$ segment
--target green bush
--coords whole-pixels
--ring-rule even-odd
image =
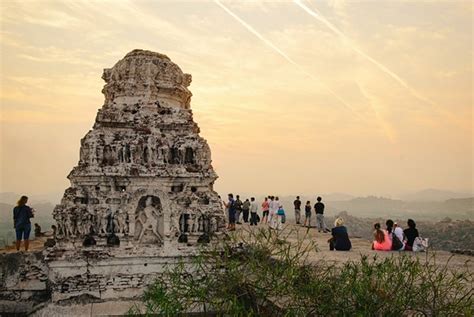
[[[228,241],[206,248],[190,263],[182,263],[169,268],[163,276],[147,289],[143,298],[143,305],[132,308],[130,314],[158,315],[171,316],[192,311],[198,311],[209,314],[232,316],[449,316],[472,316],[474,311],[472,280],[472,274],[467,265],[461,270],[451,271],[448,265],[436,265],[434,257],[422,262],[417,257],[405,256],[395,256],[381,260],[362,256],[359,260],[336,265],[324,262],[308,263],[308,255],[316,246],[299,237],[295,243],[288,242],[291,233],[276,232],[268,229],[236,233]]]

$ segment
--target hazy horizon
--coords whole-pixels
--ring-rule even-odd
[[[333,0],[324,2],[304,1],[302,7],[292,2],[152,2],[148,1],[84,2],[70,1],[0,2],[1,105],[0,192],[31,193],[45,194],[62,192],[70,185],[66,177],[78,161],[80,140],[92,127],[97,111],[103,104],[101,70],[111,67],[134,48],[148,49],[166,54],[186,72],[193,75],[191,107],[195,118],[211,148],[214,168],[219,176],[214,189],[221,194],[232,192],[280,195],[346,193],[356,196],[398,197],[402,194],[432,188],[473,194],[473,70],[472,66],[473,8],[471,1],[412,2],[402,1],[380,2],[360,2]]]

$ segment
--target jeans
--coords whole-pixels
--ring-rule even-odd
[[[247,209],[243,209],[243,219],[245,223],[247,223],[249,219],[249,210]]]
[[[301,216],[300,209],[295,209],[295,216],[296,224],[300,224],[300,220]]]
[[[257,225],[257,213],[255,212],[251,212],[250,221],[250,225]]]
[[[328,230],[328,229],[324,221],[324,215],[322,214],[316,214],[317,221],[317,225],[318,231],[322,230],[324,231]]]

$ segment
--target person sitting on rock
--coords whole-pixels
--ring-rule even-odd
[[[386,230],[381,229],[380,223],[375,223],[374,226],[374,240],[372,245],[372,249],[374,250],[381,251],[391,251],[392,243],[390,236]]]
[[[34,228],[35,236],[35,237],[39,237],[43,236],[43,233],[41,231],[41,226],[37,223],[34,224],[35,230]]]
[[[418,231],[416,228],[416,224],[413,219],[408,219],[407,224],[408,228],[403,231],[406,238],[405,243],[405,250],[410,251],[412,251],[413,244],[415,239],[420,236],[419,235]]]
[[[351,242],[348,235],[347,229],[344,225],[344,221],[342,217],[338,217],[335,221],[334,225],[335,227],[331,229],[332,237],[328,241],[330,250],[345,251],[349,251],[352,247]]]

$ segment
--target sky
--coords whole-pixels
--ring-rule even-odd
[[[331,0],[327,1],[109,1],[20,1],[2,0],[0,4],[0,74],[1,133],[0,160],[0,192],[35,193],[61,192],[70,185],[66,177],[78,161],[80,140],[92,127],[97,111],[103,104],[101,70],[111,67],[133,49],[146,49],[166,54],[186,72],[193,75],[191,106],[202,135],[211,147],[214,167],[219,176],[214,188],[219,192],[289,195],[341,192],[357,195],[380,195],[392,197],[402,193],[432,188],[473,193],[473,28],[473,3],[469,1],[368,1]]]

